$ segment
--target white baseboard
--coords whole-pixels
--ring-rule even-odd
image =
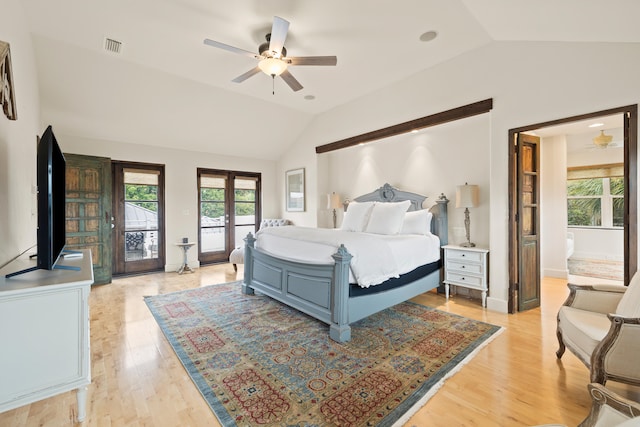
[[[504,300],[499,299],[490,297],[487,297],[487,309],[503,313],[508,313],[508,302]]]

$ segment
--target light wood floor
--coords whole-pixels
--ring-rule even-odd
[[[587,415],[590,405],[586,387],[589,379],[587,368],[567,351],[560,362],[556,358],[555,316],[567,293],[564,280],[544,279],[542,287],[542,304],[540,308],[512,315],[483,310],[478,301],[454,295],[447,303],[444,297],[433,292],[417,297],[419,302],[447,311],[506,327],[505,331],[449,380],[406,425],[411,426],[525,426],[549,423],[560,423],[575,427]],[[90,296],[92,372],[92,383],[89,387],[86,426],[219,426],[215,417],[184,370],[143,301],[143,295],[151,295],[236,280],[236,275],[229,264],[200,268],[193,274],[162,273],[117,279],[111,284],[93,287]],[[58,426],[73,425],[76,412],[75,394],[70,392],[0,414],[0,426]],[[608,386],[629,395],[631,388],[609,382]],[[241,267],[237,277],[242,278]]]

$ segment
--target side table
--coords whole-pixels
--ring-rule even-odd
[[[461,286],[466,288],[480,290],[482,294],[482,306],[486,308],[486,302],[488,287],[488,256],[489,250],[476,247],[464,247],[452,245],[447,245],[443,247],[444,251],[445,267],[445,293],[447,300],[449,297],[449,291],[450,285]]]
[[[189,272],[193,273],[195,271],[189,267],[187,253],[190,248],[195,245],[195,242],[189,242],[187,243],[176,243],[175,245],[179,247],[183,250],[183,260],[182,264],[177,271],[178,274],[182,274],[185,272]]]

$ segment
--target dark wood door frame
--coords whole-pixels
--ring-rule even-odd
[[[638,226],[637,221],[638,183],[637,177],[638,167],[638,108],[636,104],[556,120],[519,127],[508,131],[509,157],[509,275],[508,312],[513,314],[517,308],[518,268],[518,245],[516,215],[518,211],[517,180],[514,165],[516,161],[516,154],[514,148],[519,133],[556,125],[599,117],[620,114],[624,115],[624,198],[625,202],[624,217],[624,282],[627,286],[638,266]]]
[[[113,214],[115,226],[112,230],[113,251],[112,255],[113,271],[114,275],[143,273],[162,270],[165,266],[166,244],[165,211],[165,166],[161,164],[122,161],[112,160],[113,189]],[[125,261],[125,213],[124,208],[125,204],[124,185],[124,169],[135,169],[158,174],[158,200],[159,208],[157,220],[158,234],[157,256],[154,258],[131,261]]]

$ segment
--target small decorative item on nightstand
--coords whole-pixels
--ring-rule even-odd
[[[471,289],[480,290],[482,293],[482,306],[486,308],[486,300],[488,288],[488,256],[489,250],[476,247],[466,247],[451,245],[447,245],[443,247],[444,251],[445,275],[445,295],[448,300],[450,285],[459,286]]]

